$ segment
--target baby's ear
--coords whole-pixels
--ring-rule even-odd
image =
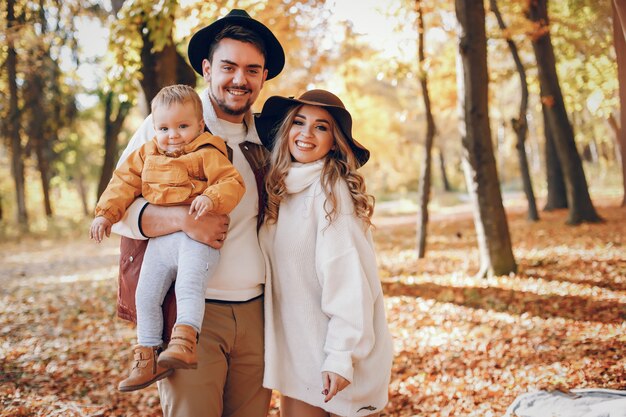
[[[201,118],[199,124],[199,130],[201,134],[205,129],[205,123],[203,118]]]

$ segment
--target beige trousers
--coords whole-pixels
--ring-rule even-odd
[[[259,298],[245,303],[205,303],[205,313],[198,348],[198,370],[175,370],[173,375],[158,382],[158,388],[164,417],[266,417],[269,407],[271,391],[262,387],[264,364],[263,298]]]

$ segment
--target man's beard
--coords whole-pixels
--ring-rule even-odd
[[[217,98],[213,92],[209,90],[210,97],[219,108],[221,110],[225,113],[229,115],[238,116],[247,113],[250,108],[251,108],[252,104],[249,99],[244,106],[240,108],[234,109],[228,106],[225,100]]]

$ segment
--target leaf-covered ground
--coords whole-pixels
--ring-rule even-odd
[[[519,209],[509,211],[509,221],[519,272],[515,275],[484,279],[471,277],[477,271],[477,253],[472,220],[468,212],[435,216],[429,230],[429,245],[426,259],[416,260],[414,217],[379,218],[375,234],[389,320],[396,350],[387,416],[501,416],[517,395],[533,389],[568,389],[582,387],[626,388],[626,209],[617,207],[617,199],[602,200],[595,203],[606,223],[573,227],[565,226],[566,211],[543,213],[540,223],[528,223]],[[135,330],[115,316],[116,279],[118,251],[116,238],[98,246],[82,238],[62,241],[34,240],[0,244],[0,416],[161,416],[156,387],[129,394],[118,393],[114,387],[125,374]],[[270,415],[277,415],[275,400]]]

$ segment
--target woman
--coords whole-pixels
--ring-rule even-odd
[[[350,114],[338,97],[324,90],[311,90],[297,99],[274,96],[266,101],[261,116],[262,122],[268,124],[277,119],[279,125],[271,156],[271,165],[266,181],[268,199],[260,241],[269,264],[265,292],[265,366],[264,386],[281,392],[281,417],[377,416],[386,404],[393,352],[391,339],[386,322],[382,291],[377,271],[374,248],[370,230],[374,198],[366,193],[364,179],[356,170],[369,159],[369,151],[352,138]]]

